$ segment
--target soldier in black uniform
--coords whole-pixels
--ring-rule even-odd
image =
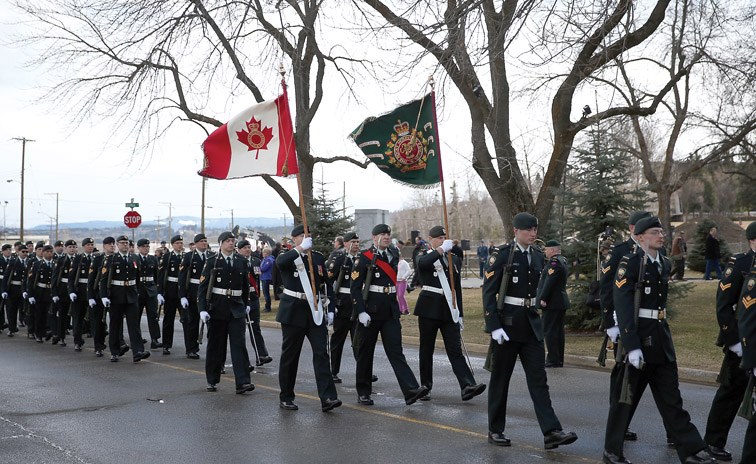
[[[639,245],[635,253],[624,256],[620,261],[615,278],[614,305],[624,353],[622,370],[628,377],[628,383],[632,397],[632,405],[620,402],[620,389],[616,388],[612,397],[607,421],[603,462],[611,464],[628,462],[623,455],[624,436],[630,413],[640,400],[647,384],[651,386],[656,404],[670,434],[675,442],[680,461],[684,464],[717,462],[704,451],[708,448],[696,428],[691,422],[689,414],[682,407],[675,351],[666,316],[669,274],[671,270],[671,262],[658,251],[664,246],[664,234],[662,225],[657,217],[648,217],[637,221],[634,231]],[[640,307],[636,315],[633,302],[637,291],[640,296]]]
[[[89,272],[87,287],[87,292],[89,307],[89,318],[90,330],[93,337],[95,353],[97,357],[103,357],[103,351],[107,347],[105,343],[105,335],[107,328],[103,318],[105,309],[100,298],[106,295],[101,295],[100,290],[100,283],[101,279],[107,277],[102,274],[101,270],[106,259],[113,255],[115,248],[115,238],[110,236],[104,238],[102,244],[103,248],[103,252],[95,256],[91,261]],[[129,347],[122,344],[120,351],[121,356],[127,352]],[[109,337],[114,337],[119,338],[119,335],[111,333]]]
[[[123,234],[116,239],[118,251],[105,260],[101,269],[100,287],[100,294],[102,305],[110,311],[109,340],[109,346],[111,354],[111,362],[117,362],[122,355],[121,350],[120,336],[123,332],[123,319],[126,318],[128,332],[133,355],[133,362],[138,362],[150,356],[150,351],[145,351],[141,332],[138,305],[138,291],[137,286],[140,281],[140,271],[137,258],[129,252],[129,238]]]
[[[740,368],[745,369],[747,376],[756,376],[756,309],[754,305],[756,301],[756,261],[752,258],[756,250],[756,222],[752,222],[747,228],[746,233],[750,248],[751,260],[751,266],[749,272],[744,276],[744,280],[737,304],[737,311],[739,318],[740,341],[743,348],[743,354]],[[756,421],[756,413],[749,421],[743,443],[743,447],[740,464],[747,464],[756,462]],[[751,391],[748,395],[754,395]]]
[[[161,334],[159,322],[157,294],[158,269],[159,265],[156,257],[149,254],[150,240],[142,238],[137,241],[137,247],[139,254],[138,258],[140,263],[140,285],[138,286],[139,300],[138,304],[140,321],[145,308],[146,309],[148,328],[151,340],[150,347],[152,349],[162,348],[163,344],[159,341]]]
[[[250,309],[249,317],[252,323],[252,332],[254,339],[253,347],[256,351],[256,361],[255,365],[260,366],[272,362],[272,357],[270,357],[264,340],[260,326],[260,290],[259,286],[260,278],[260,259],[255,256],[252,252],[250,242],[246,240],[240,240],[237,244],[237,249],[240,255],[246,259],[248,266],[248,277],[250,284]],[[252,365],[251,358],[250,359],[250,365]]]
[[[515,241],[497,249],[490,255],[488,269],[484,272],[483,299],[486,329],[492,336],[488,406],[489,425],[488,442],[498,446],[511,446],[511,440],[504,435],[509,384],[518,356],[524,369],[528,388],[544,439],[545,449],[551,449],[572,443],[578,439],[574,432],[564,432],[551,404],[546,372],[542,322],[536,303],[537,286],[544,264],[543,254],[532,245],[537,237],[538,219],[529,213],[518,213],[513,219]],[[503,278],[509,266],[506,294],[499,295]],[[499,312],[497,305],[499,298],[503,298],[503,309]]]
[[[570,306],[569,300],[566,289],[568,270],[568,264],[566,258],[561,255],[561,247],[559,242],[555,240],[550,240],[545,243],[545,254],[548,261],[541,274],[536,300],[538,301],[543,312],[543,319],[545,342],[548,353],[546,360],[545,367],[563,367],[565,342],[564,320],[566,311]]]
[[[1,297],[3,286],[4,274],[11,258],[11,252],[12,246],[9,244],[3,244],[0,254],[0,295]],[[0,300],[0,333],[6,328],[8,328],[8,324],[6,321],[5,307],[6,309],[6,298],[2,297]]]
[[[336,303],[332,335],[330,341],[330,354],[332,378],[335,383],[341,383],[342,379],[338,376],[340,369],[343,351],[347,335],[349,335],[352,342],[352,350],[355,360],[358,356],[354,344],[356,326],[353,316],[353,307],[350,292],[350,276],[353,265],[359,254],[359,238],[355,232],[348,232],[343,236],[344,247],[336,249],[332,252],[327,263],[328,277],[334,284],[334,298]]]
[[[0,282],[0,293],[5,304],[9,329],[8,337],[13,337],[18,330],[18,315],[23,306],[26,292],[26,279],[27,259],[28,251],[25,245],[19,243],[17,247],[16,256],[11,256],[5,269],[3,278]]]
[[[296,410],[294,389],[301,350],[305,337],[309,340],[313,356],[313,366],[323,413],[341,406],[331,374],[329,357],[327,349],[328,325],[333,323],[335,302],[329,303],[328,312],[317,325],[310,307],[316,302],[308,299],[305,285],[311,288],[309,261],[311,255],[316,294],[312,296],[324,303],[327,294],[333,302],[331,289],[328,283],[324,256],[312,250],[308,257],[306,251],[312,249],[312,238],[304,235],[304,227],[299,225],[292,228],[291,235],[295,247],[288,251],[280,253],[276,259],[276,264],[280,272],[284,288],[276,318],[282,328],[282,351],[279,371],[280,395],[280,408],[288,410]]]
[[[86,316],[88,309],[88,299],[87,294],[88,274],[93,258],[92,254],[94,247],[94,240],[91,238],[84,238],[82,242],[83,253],[75,255],[71,264],[68,276],[68,284],[67,289],[70,302],[70,312],[73,328],[74,348],[76,352],[80,352],[85,341],[82,335]]]
[[[53,247],[53,261],[55,262],[66,253],[64,243],[62,240],[58,240],[54,242]]]
[[[741,294],[756,260],[756,222],[751,222],[746,231],[746,237],[749,241],[750,248],[748,252],[733,255],[727,265],[717,291],[716,306],[719,334],[717,345],[723,347],[724,356],[723,367],[718,378],[720,385],[714,397],[708,418],[704,439],[709,447],[709,453],[716,458],[727,461],[732,459],[731,453],[724,449],[727,442],[728,435],[744,395],[748,380],[747,373],[740,368],[744,345],[741,341],[738,318],[736,312]]]
[[[29,290],[27,285],[25,284],[23,311],[23,320],[27,327],[27,335],[29,339],[36,339],[35,329],[36,325],[35,318],[35,313],[32,309],[28,299]],[[29,256],[26,265],[27,274],[32,270],[37,261],[42,260],[42,250],[44,246],[44,242],[40,241],[36,243],[30,241],[26,243],[29,250]],[[46,333],[47,321],[47,314],[45,311],[44,316],[44,323],[45,331]],[[24,281],[29,281],[25,277]]]
[[[216,392],[226,356],[226,346],[229,342],[236,386],[236,393],[240,394],[254,390],[255,386],[251,383],[247,357],[245,353],[245,317],[249,312],[249,281],[247,277],[247,266],[243,258],[234,252],[235,236],[230,232],[224,232],[219,235],[220,252],[208,258],[203,270],[198,291],[198,304],[201,320],[207,324],[206,377],[208,391]]]
[[[52,328],[54,334],[52,340],[53,345],[59,342],[61,347],[66,347],[65,337],[68,328],[69,316],[69,311],[71,303],[70,294],[68,290],[69,276],[73,261],[76,255],[77,244],[75,240],[66,240],[64,252],[56,259],[53,275],[52,297],[53,303],[53,310],[57,311],[56,326]]]
[[[197,305],[197,292],[202,271],[208,257],[208,242],[205,234],[197,234],[194,238],[194,249],[190,252],[184,254],[179,268],[178,291],[182,310],[181,319],[184,330],[184,335],[187,358],[200,360],[198,339],[199,329],[199,313]]]
[[[421,252],[417,257],[417,271],[422,289],[418,298],[413,314],[418,317],[420,383],[428,388],[428,393],[420,399],[429,401],[433,383],[433,356],[437,334],[441,332],[445,348],[454,373],[460,385],[462,400],[467,401],[484,392],[487,385],[477,383],[471,370],[465,360],[461,345],[461,332],[464,328],[461,280],[461,260],[457,255],[452,254],[454,266],[454,285],[458,315],[458,322],[453,321],[452,312],[440,279],[444,279],[451,291],[451,280],[449,275],[448,252],[452,249],[453,241],[446,238],[446,232],[443,226],[435,226],[429,230],[430,249]]]
[[[52,259],[53,249],[52,245],[44,245],[42,248],[42,254],[41,259],[36,260],[28,272],[28,277],[26,285],[29,305],[32,312],[34,321],[33,332],[37,343],[43,343],[46,332],[47,318],[47,314],[52,304],[52,296],[51,292],[54,266]]]
[[[179,289],[179,276],[181,263],[184,255],[183,248],[183,239],[181,235],[176,235],[171,238],[172,251],[164,254],[160,262],[158,274],[158,304],[164,305],[164,312],[162,332],[163,336],[163,355],[169,355],[173,344],[175,319],[176,312],[179,311],[181,323],[183,323],[183,316],[180,304]],[[185,344],[188,352],[193,343],[188,340],[188,334],[185,334]]]
[[[356,384],[359,404],[366,405],[375,404],[371,398],[373,363],[376,342],[380,333],[386,355],[393,369],[407,405],[411,405],[428,393],[428,387],[418,384],[416,377],[407,364],[402,348],[400,314],[396,293],[396,278],[398,262],[400,258],[398,250],[391,245],[391,228],[385,224],[378,224],[372,230],[373,246],[361,253],[355,263],[352,272],[350,289],[355,313],[359,322],[355,336],[357,349]],[[363,289],[367,297],[363,297]]]

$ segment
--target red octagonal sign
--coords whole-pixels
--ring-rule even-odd
[[[124,216],[124,224],[129,228],[137,228],[141,224],[142,218],[140,214],[136,211],[128,211]]]

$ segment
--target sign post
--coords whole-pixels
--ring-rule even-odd
[[[125,206],[132,209],[126,213],[123,220],[125,225],[132,230],[132,242],[135,242],[135,229],[141,224],[142,218],[138,212],[134,210],[135,207],[139,207],[139,203],[135,202],[133,196],[130,202],[126,203],[125,202]]]

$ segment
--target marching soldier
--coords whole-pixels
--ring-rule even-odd
[[[66,251],[64,246],[64,242],[62,240],[58,240],[54,242],[53,247],[53,261],[57,263],[57,260],[65,254],[66,254]]]
[[[616,388],[612,397],[607,421],[603,462],[609,464],[628,463],[623,454],[623,441],[630,413],[639,402],[647,385],[651,386],[657,406],[665,424],[675,443],[680,462],[687,464],[717,462],[706,453],[707,446],[682,405],[674,346],[666,316],[669,274],[671,270],[671,262],[658,251],[664,246],[664,234],[661,222],[657,217],[648,217],[637,221],[634,231],[639,246],[635,253],[624,256],[619,263],[615,276],[614,305],[624,353],[622,370],[623,388],[632,393],[631,405],[621,402],[620,389]]]
[[[208,392],[216,392],[226,355],[226,346],[229,342],[236,386],[236,393],[241,394],[254,390],[255,386],[251,382],[247,356],[245,356],[245,317],[249,312],[249,281],[247,277],[247,266],[242,257],[234,253],[235,237],[232,232],[224,232],[219,235],[220,250],[218,254],[208,257],[200,279],[198,307],[200,311],[201,320],[207,324],[206,376]]]
[[[260,260],[253,255],[250,242],[246,240],[240,240],[237,244],[237,248],[240,255],[246,259],[248,266],[248,278],[250,282],[250,309],[249,318],[252,323],[253,350],[255,348],[257,360],[255,365],[260,366],[272,362],[272,357],[270,357],[260,328],[260,291],[259,287],[260,277]],[[252,366],[251,357],[250,359],[250,366]]]
[[[139,253],[140,271],[140,285],[138,286],[139,300],[138,304],[140,321],[143,312],[146,308],[148,328],[151,340],[150,347],[152,349],[162,348],[163,344],[159,340],[161,336],[159,321],[157,294],[158,295],[157,285],[159,264],[155,256],[149,255],[150,241],[144,238],[137,241],[137,248]]]
[[[88,306],[87,286],[89,269],[92,263],[93,258],[92,254],[94,247],[94,240],[88,237],[82,240],[82,246],[83,252],[74,256],[68,276],[68,286],[67,290],[71,303],[70,308],[70,312],[73,328],[74,348],[76,352],[81,352],[84,343],[83,332]]]
[[[743,309],[736,313],[742,293],[747,285],[749,275],[756,262],[756,222],[752,222],[745,231],[750,247],[749,252],[733,255],[728,262],[718,288],[716,298],[716,307],[719,329],[718,346],[723,347],[724,357],[722,368],[718,378],[720,384],[713,400],[708,418],[704,439],[709,448],[709,454],[720,460],[727,461],[732,459],[731,453],[725,450],[728,435],[744,395],[748,381],[748,373],[740,368],[745,342],[741,342],[738,317],[744,314]],[[756,461],[756,457],[750,460]],[[749,462],[743,458],[743,462]]]
[[[69,316],[69,311],[71,303],[70,293],[68,290],[69,276],[76,253],[77,243],[73,240],[66,240],[64,253],[58,257],[54,267],[52,294],[53,308],[57,307],[57,327],[53,327],[54,335],[52,341],[53,345],[59,342],[61,347],[66,347],[65,337],[68,326]]]
[[[9,244],[3,244],[1,253],[0,254],[0,294],[2,294],[4,275],[11,258],[11,250],[12,246]],[[6,306],[6,298],[0,298],[0,332],[9,326],[6,320],[5,310]]]
[[[181,235],[175,235],[170,239],[172,251],[164,254],[160,262],[158,273],[158,293],[157,297],[159,305],[164,305],[164,312],[162,332],[163,336],[163,355],[169,355],[173,344],[175,319],[176,311],[179,310],[181,322],[184,322],[182,311],[180,308],[179,285],[179,276],[181,263],[183,259],[183,239]],[[188,338],[190,337],[185,333],[185,345],[187,349],[187,355],[189,352],[189,347],[194,345]]]
[[[276,259],[276,264],[280,271],[284,287],[276,319],[282,326],[282,351],[279,371],[280,395],[280,408],[287,410],[297,410],[298,406],[293,401],[295,397],[294,389],[300,355],[305,336],[309,340],[313,355],[313,367],[323,413],[341,406],[331,374],[329,357],[327,349],[328,326],[333,323],[333,303],[329,304],[327,319],[316,325],[312,313],[316,298],[323,299],[327,295],[332,296],[326,274],[324,257],[318,252],[311,251],[312,264],[315,274],[313,278],[317,294],[313,294],[309,276],[309,257],[306,252],[312,248],[312,238],[304,235],[304,226],[298,225],[290,232],[295,247],[289,251],[280,253]]]
[[[373,364],[376,341],[380,333],[384,349],[395,373],[407,405],[413,404],[428,393],[428,388],[418,383],[404,356],[401,343],[400,311],[396,295],[396,278],[398,262],[400,258],[398,250],[391,246],[391,228],[385,224],[378,224],[372,230],[373,245],[360,254],[353,267],[350,289],[355,313],[359,322],[356,330],[357,350],[356,383],[359,404],[366,405],[375,404],[371,397]]]
[[[33,332],[37,343],[43,343],[43,338],[46,334],[47,314],[52,304],[52,298],[53,268],[54,264],[52,260],[53,248],[51,245],[43,245],[42,250],[41,259],[36,260],[28,273],[28,277],[26,286],[28,295],[27,299],[31,310],[34,314],[33,318],[34,322]]]
[[[756,377],[756,308],[753,307],[756,302],[756,261],[753,257],[756,250],[756,222],[752,222],[748,227],[746,232],[750,247],[751,261],[751,266],[748,274],[744,276],[742,288],[737,303],[737,312],[740,319],[739,323],[740,339],[743,350],[742,362],[740,367],[744,370],[752,383]],[[756,414],[753,414],[747,426],[740,463],[745,464],[756,462],[756,420]],[[747,394],[743,399],[747,407],[749,400],[753,406],[753,390],[743,393]]]
[[[105,333],[107,329],[104,319],[105,306],[103,306],[102,297],[108,296],[100,293],[102,279],[107,277],[101,271],[106,260],[110,259],[115,250],[115,239],[111,236],[104,238],[102,244],[104,251],[93,258],[90,266],[87,287],[88,302],[90,307],[89,314],[90,330],[93,338],[96,357],[103,357],[103,352],[107,346],[105,343]],[[128,345],[121,344],[119,355],[124,355],[129,349]],[[121,335],[110,332],[110,338],[119,339]]]
[[[359,238],[355,232],[348,232],[343,236],[344,246],[332,252],[327,264],[329,279],[334,282],[334,298],[336,303],[333,330],[330,341],[330,349],[331,371],[334,383],[343,383],[339,375],[343,351],[347,335],[349,335],[352,342],[352,351],[355,359],[358,357],[354,343],[356,326],[353,317],[353,308],[350,290],[350,276],[352,267],[359,254]]]
[[[428,393],[421,400],[430,400],[430,393],[433,383],[433,356],[437,334],[440,330],[446,351],[454,373],[460,385],[462,400],[467,401],[484,392],[486,388],[486,384],[477,384],[470,368],[464,358],[461,345],[461,331],[464,330],[461,279],[461,259],[452,253],[456,308],[458,315],[458,322],[453,322],[452,309],[449,304],[452,298],[451,289],[451,279],[449,274],[448,253],[453,245],[453,241],[446,238],[446,232],[443,226],[434,226],[429,232],[431,248],[420,253],[417,258],[417,270],[422,288],[414,310],[414,315],[418,317],[419,339],[420,383],[428,388]]]
[[[179,268],[178,291],[182,311],[181,318],[184,331],[186,354],[188,359],[200,359],[198,339],[199,329],[199,313],[197,304],[199,281],[207,258],[208,242],[205,234],[197,234],[194,238],[194,250],[184,254]]]
[[[560,244],[555,240],[550,240],[545,243],[545,254],[548,261],[541,274],[538,289],[537,300],[544,311],[543,318],[545,341],[548,354],[546,360],[545,367],[563,367],[565,342],[564,320],[566,311],[570,306],[569,298],[566,289],[568,270],[568,264],[566,258],[562,256]]]
[[[23,311],[24,315],[23,319],[27,327],[27,335],[29,339],[36,339],[35,330],[36,325],[35,320],[35,313],[32,309],[29,302],[28,297],[29,290],[27,285],[25,283],[24,307]],[[29,257],[26,264],[27,272],[31,271],[36,263],[37,262],[42,259],[42,249],[44,246],[44,242],[40,241],[36,243],[30,241],[26,243],[29,250]],[[44,316],[44,325],[46,330],[47,322],[47,314],[45,311]],[[27,281],[26,277],[24,280]]]
[[[513,217],[515,242],[497,249],[489,258],[489,266],[484,275],[483,302],[486,325],[486,331],[491,333],[492,341],[490,348],[491,361],[488,403],[489,429],[487,442],[499,446],[511,446],[511,440],[504,435],[509,385],[516,361],[519,356],[526,376],[527,385],[544,439],[545,450],[573,443],[579,437],[573,432],[564,432],[552,406],[548,389],[543,342],[543,324],[536,305],[537,286],[544,263],[543,254],[532,245],[537,237],[538,221],[536,217],[523,211]]]
[[[116,240],[118,251],[105,260],[101,269],[100,287],[100,295],[103,306],[110,311],[109,340],[109,346],[111,354],[111,362],[117,362],[122,354],[122,346],[120,339],[123,329],[123,321],[125,316],[133,355],[133,362],[138,362],[150,356],[150,351],[145,351],[141,332],[138,307],[138,294],[137,285],[140,280],[140,272],[138,262],[135,256],[129,252],[129,240],[127,236],[121,235]]]
[[[16,256],[12,256],[9,260],[4,273],[4,278],[0,282],[0,292],[4,302],[5,301],[9,330],[8,336],[13,337],[18,330],[18,316],[23,307],[24,302],[26,295],[26,279],[27,259],[28,251],[26,245],[19,243],[17,247]]]

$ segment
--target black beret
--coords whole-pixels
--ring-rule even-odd
[[[639,220],[635,225],[634,234],[639,235],[651,228],[661,228],[663,227],[658,217],[654,216],[648,216],[650,217],[645,217]]]
[[[45,245],[43,241],[38,241],[35,246],[35,250],[39,248],[43,248]]]
[[[3,244],[2,247],[2,251],[4,251],[8,249],[10,249],[13,247],[9,244]]]
[[[42,247],[42,251],[53,251],[53,246],[51,245],[45,245]]]
[[[30,245],[34,245],[34,242],[30,240],[29,240],[25,243],[27,246],[28,247]]]
[[[172,237],[171,236],[170,243],[172,244],[178,241],[183,241],[183,237],[180,235],[176,235]]]
[[[347,232],[344,236],[344,241],[346,242],[357,239],[358,240],[359,238],[356,232]]]
[[[82,240],[82,246],[90,244],[94,244],[94,242],[93,238],[88,237]]]
[[[302,234],[304,234],[304,225],[300,224],[294,227],[291,231],[291,236],[292,238]]]
[[[28,249],[26,245],[25,244],[21,244],[18,249],[18,251],[28,251]]]
[[[132,246],[133,248],[134,244],[133,240],[129,240],[129,246]]]
[[[239,249],[243,248],[247,246],[251,246],[251,244],[248,240],[244,239],[242,239],[237,243],[236,247]]]
[[[218,242],[221,243],[228,239],[234,239],[236,238],[234,234],[233,233],[229,231],[224,231],[226,232],[221,233],[218,238]]]
[[[446,232],[444,227],[439,225],[432,227],[429,232],[429,236],[432,238],[437,238],[441,236],[446,236]]]
[[[18,247],[19,246],[24,245],[24,242],[20,241],[18,241],[14,243],[14,247]]]
[[[125,235],[121,235],[117,237],[116,242],[125,241],[129,242],[129,238]]]
[[[628,224],[631,225],[637,225],[638,221],[645,218],[651,217],[652,215],[650,212],[646,211],[636,211],[632,213],[631,213],[628,219]],[[638,233],[637,231],[634,233]]]
[[[113,244],[117,241],[111,236],[107,236],[109,237],[105,237],[102,242],[103,245],[109,244]]]
[[[391,227],[386,224],[377,224],[372,230],[372,235],[377,235],[385,233],[391,234]]]
[[[150,245],[150,243],[149,239],[143,238],[142,238],[137,241],[137,247],[145,246],[146,245]]]
[[[66,247],[71,246],[76,246],[77,244],[76,240],[70,239],[66,241],[65,244]]]
[[[750,223],[748,227],[746,229],[746,236],[747,240],[751,240],[756,239],[756,221]]]
[[[196,243],[202,240],[207,240],[207,238],[205,234],[201,233],[195,235],[193,240],[195,244]]]
[[[524,230],[538,227],[538,219],[533,215],[526,212],[522,212],[515,215],[513,219],[513,225],[515,228]]]
[[[557,247],[561,246],[559,242],[557,240],[553,239],[552,239],[545,242],[545,247]]]
[[[54,242],[54,246],[56,247],[60,246],[64,246],[64,242],[60,240],[58,240]]]

